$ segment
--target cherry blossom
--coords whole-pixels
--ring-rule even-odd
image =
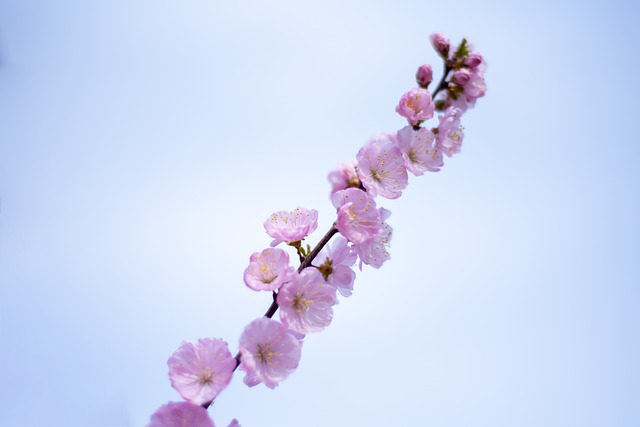
[[[236,365],[236,361],[229,351],[227,343],[219,339],[211,338],[199,339],[197,344],[185,340],[168,360],[169,374],[173,388],[177,390],[184,399],[199,405],[211,402],[229,383]]]
[[[241,355],[240,369],[246,373],[244,383],[251,387],[261,383],[272,389],[278,386],[279,382],[285,379],[297,368],[301,354],[301,342],[293,335],[278,321],[265,317],[260,317],[246,326],[240,338],[239,346]]]
[[[408,177],[406,169],[403,162],[402,155],[395,139],[395,135],[389,134],[383,134],[373,138],[364,146],[359,151],[356,156],[358,167],[358,175],[368,193],[373,197],[379,195],[386,198],[395,199],[401,196],[403,189],[407,187],[408,183]]]
[[[336,227],[341,234],[351,242],[358,243],[362,242],[372,237],[378,233],[381,225],[379,212],[376,208],[376,203],[367,193],[359,189],[350,188],[335,193],[332,198],[333,205],[338,209]]]
[[[282,242],[289,244],[294,244],[302,240],[311,233],[316,230],[317,226],[318,211],[314,209],[310,210],[301,207],[297,207],[294,211],[281,211],[273,214],[264,222],[264,227],[268,235],[275,239],[271,243],[272,248]]]
[[[204,407],[188,402],[169,402],[158,409],[151,417],[150,424],[146,427],[216,427]]]
[[[317,268],[327,283],[337,288],[342,296],[347,297],[351,295],[356,274],[351,268],[357,260],[357,255],[349,245],[346,239],[342,236],[337,236],[331,246],[327,246],[320,252],[316,258],[318,263]]]
[[[470,71],[468,80],[463,85],[465,101],[470,105],[474,105],[477,99],[484,96],[486,92],[486,86],[484,78],[484,73],[487,65],[482,61]]]
[[[293,331],[303,334],[310,332],[320,332],[331,323],[333,316],[332,306],[336,303],[336,288],[326,283],[319,271],[313,268],[306,268],[298,274],[294,274],[291,281],[282,286],[278,294],[277,301],[280,307],[280,317],[283,325]]]
[[[453,106],[445,110],[445,114],[438,117],[439,121],[438,131],[436,137],[437,145],[443,153],[449,157],[460,151],[462,142],[464,135],[463,130],[460,125],[460,117],[462,114],[462,110]]]
[[[276,248],[269,248],[251,255],[249,266],[245,269],[244,276],[245,284],[250,288],[257,291],[273,291],[278,289],[285,282],[289,279],[289,275],[293,273],[293,268],[289,264],[289,256],[286,251]]]
[[[356,162],[351,163],[344,163],[334,170],[329,173],[328,179],[332,186],[331,195],[338,191],[353,187],[357,189],[360,185],[360,181],[356,169]]]
[[[383,222],[379,233],[361,243],[353,245],[353,249],[357,253],[360,260],[360,269],[362,269],[362,263],[369,265],[377,269],[381,267],[385,261],[389,260],[390,258],[387,248],[392,237],[392,228],[385,222]],[[380,207],[380,213],[382,221],[386,220],[390,215],[390,211]]]
[[[443,165],[442,153],[438,148],[435,141],[435,135],[429,130],[422,128],[416,131],[411,126],[407,126],[397,132],[397,137],[398,145],[402,153],[407,170],[417,176],[423,175],[425,171],[438,172]]]
[[[396,112],[407,119],[410,125],[415,126],[421,122],[432,118],[435,110],[435,106],[432,100],[431,94],[425,89],[421,88],[414,88],[402,96],[396,108]]]

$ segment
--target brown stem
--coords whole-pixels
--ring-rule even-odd
[[[334,235],[338,233],[338,229],[337,229],[334,224],[331,228],[323,237],[304,260],[298,268],[298,272],[300,272],[305,268],[309,267],[318,254],[330,240]]]
[[[449,61],[445,61],[444,68],[444,72],[438,85],[432,95],[432,99],[435,100],[436,95],[443,89],[447,86],[446,78],[449,73],[452,69],[449,63]]]

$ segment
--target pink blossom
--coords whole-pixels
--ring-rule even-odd
[[[287,330],[280,322],[266,317],[262,317],[255,320],[246,326],[240,338],[239,346],[241,355],[240,369],[246,373],[244,381],[249,387],[254,386],[262,382],[268,387],[272,389],[278,386],[279,382],[285,379],[295,370],[298,365],[301,354],[301,345],[298,339]]]
[[[434,116],[435,106],[432,100],[431,94],[425,89],[421,88],[414,88],[402,96],[400,101],[396,108],[396,112],[407,119],[412,126],[416,126],[421,122],[429,119]]]
[[[293,211],[281,211],[273,214],[264,222],[264,227],[268,235],[274,238],[270,245],[273,247],[282,242],[290,244],[301,241],[312,232],[316,230],[317,226],[318,211],[314,209],[310,210],[298,207]]]
[[[486,92],[486,85],[484,79],[484,73],[487,65],[483,62],[471,70],[468,81],[463,85],[465,101],[470,105],[474,105],[477,99],[484,96]]]
[[[354,244],[353,248],[358,255],[360,262],[360,269],[362,269],[362,262],[377,269],[381,267],[385,261],[390,259],[390,256],[387,250],[392,237],[392,228],[385,222],[383,222],[379,233],[367,240],[358,244]],[[390,215],[390,211],[380,207],[380,214],[383,221],[387,219]]]
[[[403,189],[407,187],[408,183],[408,177],[406,169],[403,162],[402,155],[395,139],[395,135],[387,134],[383,134],[373,138],[364,146],[359,151],[356,156],[357,161],[358,175],[363,185],[372,197],[379,195],[386,198],[395,199],[401,196]]]
[[[351,295],[356,274],[351,268],[355,263],[357,256],[343,236],[337,236],[331,246],[325,246],[315,259],[322,264],[317,265],[318,270],[322,275],[326,282],[337,288],[341,295],[347,297]]]
[[[359,243],[377,234],[381,225],[379,212],[376,208],[376,203],[367,193],[359,189],[351,188],[334,193],[332,199],[333,206],[338,209],[336,227],[343,236],[347,238],[350,242]]]
[[[427,64],[422,64],[418,69],[416,73],[416,81],[420,87],[426,89],[431,82],[433,78],[432,67]]]
[[[266,291],[273,291],[278,289],[285,282],[289,279],[289,275],[293,273],[293,269],[289,264],[289,256],[286,251],[276,248],[268,248],[261,252],[257,252],[251,255],[249,264],[244,273],[244,280],[246,285],[250,288],[257,291],[265,290]]]
[[[463,86],[467,83],[468,83],[471,77],[471,71],[467,68],[462,68],[456,71],[455,71],[452,78],[454,82],[462,86]]]
[[[448,54],[450,43],[449,39],[441,33],[435,33],[430,36],[431,42],[436,51],[446,58]]]
[[[333,312],[332,306],[336,303],[336,288],[326,283],[318,270],[311,268],[306,268],[298,274],[294,274],[291,281],[282,286],[278,294],[277,301],[280,307],[280,317],[283,324],[291,330],[303,334],[310,332],[320,332],[331,323]]]
[[[229,351],[227,343],[223,340],[211,338],[199,339],[196,345],[189,341],[184,341],[168,360],[169,374],[173,388],[177,390],[183,398],[197,405],[201,405],[212,401],[229,383],[236,365],[236,361]]]
[[[471,52],[466,58],[464,61],[464,65],[471,69],[475,68],[481,64],[482,62],[483,64],[483,58],[481,54],[475,52]]]
[[[151,417],[150,424],[146,427],[215,427],[213,422],[209,417],[207,411],[204,407],[188,402],[169,402],[158,409]]]
[[[454,108],[460,110],[458,115],[460,116],[469,109],[469,105],[464,96],[460,96],[456,99],[450,98],[444,98],[445,104],[445,112],[447,109]]]
[[[438,172],[443,165],[442,153],[438,148],[435,141],[435,135],[429,130],[422,128],[416,131],[411,126],[407,126],[397,132],[397,137],[398,145],[402,153],[407,170],[417,176],[423,175],[425,171]]]
[[[460,125],[460,118],[462,114],[462,110],[453,106],[446,109],[445,114],[438,117],[439,121],[438,131],[436,137],[436,141],[437,145],[443,153],[449,157],[460,151],[462,142],[464,135],[462,127]]]
[[[306,334],[300,333],[293,330],[289,329],[289,332],[299,341],[301,345],[304,344],[304,340],[306,336]]]
[[[241,427],[241,426],[237,420],[237,419],[234,418],[230,423],[228,426],[229,427]]]
[[[356,162],[352,163],[345,163],[336,169],[330,172],[328,176],[328,179],[332,186],[331,195],[338,191],[353,187],[357,188],[361,185],[356,170]]]

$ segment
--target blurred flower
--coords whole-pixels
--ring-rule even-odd
[[[385,222],[383,222],[379,233],[359,244],[354,244],[353,248],[358,255],[360,262],[360,269],[362,269],[362,262],[377,269],[381,267],[385,261],[390,259],[390,256],[387,250],[392,237],[392,228]],[[380,213],[382,222],[390,216],[390,211],[380,207]]]
[[[445,58],[447,58],[449,50],[450,42],[448,38],[441,33],[435,33],[430,36],[431,42],[436,51],[437,51]]]
[[[463,86],[468,83],[471,77],[471,73],[470,69],[466,68],[462,68],[456,71],[455,71],[452,78],[454,82],[462,86]]]
[[[332,195],[337,191],[352,187],[357,188],[361,185],[356,170],[356,162],[352,163],[345,163],[336,169],[330,172],[328,176],[328,179],[332,186],[331,195]]]
[[[207,411],[204,407],[188,402],[170,402],[160,407],[151,417],[151,420],[147,427],[215,427],[213,422],[209,417]]]
[[[470,71],[469,80],[463,85],[465,101],[470,105],[474,105],[477,99],[484,96],[486,92],[486,85],[484,79],[484,74],[486,67],[486,63],[482,62]]]
[[[468,55],[464,61],[464,65],[470,68],[471,69],[475,68],[480,65],[483,61],[483,59],[482,55],[476,52],[473,52]]]
[[[443,153],[449,157],[460,151],[462,142],[464,135],[463,131],[460,125],[460,118],[462,114],[462,110],[453,106],[445,110],[445,114],[438,117],[439,121],[438,131],[436,135],[436,141],[438,146]]]

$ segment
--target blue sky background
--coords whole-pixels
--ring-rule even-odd
[[[325,332],[307,337],[299,369],[276,390],[244,387],[239,373],[209,411],[220,427],[236,416],[244,426],[409,425],[442,426],[640,426],[640,313],[638,169],[638,8],[631,2],[547,1],[531,4],[496,1],[420,2],[416,1],[230,2],[198,1],[0,1],[0,426],[144,426],[158,406],[180,398],[168,381],[166,360],[183,340],[211,336],[226,339],[234,353],[243,327],[266,310],[271,296],[250,291],[241,280],[250,255],[270,244],[261,224],[271,212],[302,206],[320,210],[320,229],[308,240],[315,243],[335,219],[325,175],[339,163],[351,159],[371,135],[405,126],[393,109],[401,95],[413,87],[415,68],[431,62],[439,79],[440,65],[428,42],[429,33],[443,31],[454,41],[466,36],[487,59],[487,96],[462,119],[466,132],[462,153],[447,161],[441,173],[414,178],[400,200],[378,202],[392,211],[392,259],[379,270],[366,269],[357,276],[354,295],[336,306],[334,322]]]

